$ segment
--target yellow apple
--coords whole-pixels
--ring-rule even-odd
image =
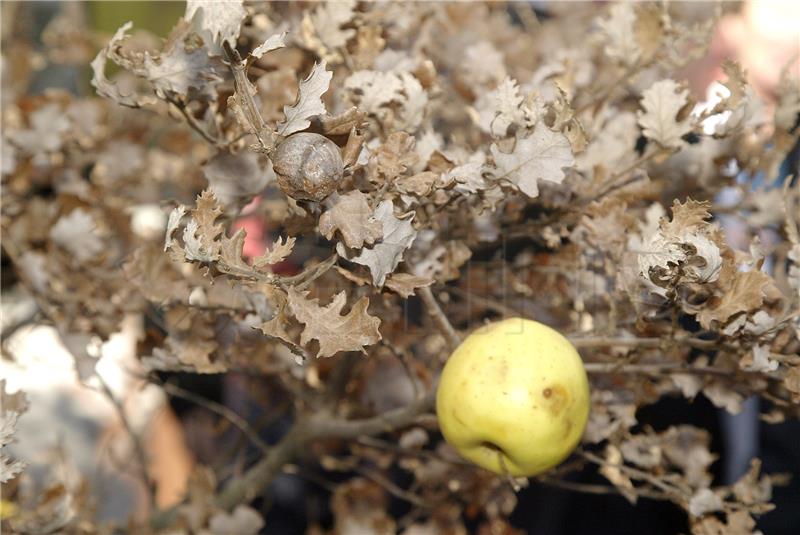
[[[489,324],[476,330],[463,341],[449,358],[441,374],[436,401],[438,419],[443,436],[464,458],[495,473],[517,476],[532,476],[550,469],[565,459],[579,442],[587,422],[590,406],[589,384],[581,358],[572,344],[558,332],[538,322],[517,318],[513,318]]]

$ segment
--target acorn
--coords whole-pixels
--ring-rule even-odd
[[[338,145],[321,134],[302,132],[293,134],[282,141],[271,156],[279,187],[288,195],[297,200],[321,201],[336,190],[342,179],[344,166]]]

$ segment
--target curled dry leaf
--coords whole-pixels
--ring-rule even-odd
[[[6,379],[0,380],[0,398],[2,402],[0,405],[0,448],[4,448],[10,444],[14,439],[18,418],[27,410],[28,406],[27,400],[25,394],[20,391],[14,394],[8,394],[6,390]],[[25,467],[26,463],[22,461],[12,459],[4,453],[0,453],[0,483],[6,483],[17,476]]]
[[[81,208],[77,208],[68,214],[61,217],[51,229],[50,238],[57,244],[65,249],[80,262],[85,262],[100,254],[104,249],[103,243],[97,232],[97,227],[92,216]]]
[[[653,140],[666,149],[679,149],[684,143],[682,137],[692,131],[693,127],[690,117],[679,119],[679,115],[688,103],[688,89],[681,89],[676,82],[670,79],[665,79],[655,83],[643,93],[642,104],[644,111],[640,111],[638,115],[638,121],[646,137]]]
[[[370,300],[364,296],[354,304],[346,315],[341,315],[341,311],[347,301],[346,293],[343,291],[335,295],[331,303],[323,307],[319,305],[318,299],[307,299],[308,292],[302,292],[290,287],[288,294],[289,309],[297,320],[305,325],[300,341],[304,346],[313,339],[319,342],[318,358],[330,357],[341,351],[365,351],[364,346],[375,344],[382,339],[378,328],[381,322],[379,318],[370,316],[367,312]]]
[[[242,20],[246,14],[242,0],[187,0],[185,19],[191,21],[196,17],[199,27],[210,35],[213,41],[220,45],[227,42],[233,45],[239,36]]]
[[[250,507],[243,505],[239,505],[230,513],[223,511],[218,512],[212,515],[209,521],[209,531],[211,535],[227,535],[231,534],[244,535],[256,535],[264,525],[264,521],[257,511]]]
[[[406,273],[393,273],[387,277],[385,285],[389,289],[403,297],[407,298],[415,294],[415,289],[430,286],[435,280],[429,277],[419,276]]]
[[[346,246],[355,249],[361,248],[365,244],[371,244],[377,239],[381,238],[383,234],[383,223],[374,216],[366,195],[360,191],[354,190],[342,195],[333,194],[327,202],[329,207],[319,218],[319,232],[328,239],[332,239],[336,229],[340,232]]]
[[[382,223],[382,238],[369,248],[364,247],[359,255],[349,256],[341,243],[337,244],[337,252],[352,262],[367,266],[372,274],[373,284],[378,287],[382,287],[388,275],[393,272],[403,258],[404,251],[411,246],[417,234],[412,224],[414,213],[406,214],[398,218],[394,216],[392,200],[385,200],[380,203],[375,211],[374,217]]]
[[[563,169],[574,165],[574,160],[569,141],[563,134],[551,131],[543,122],[539,122],[528,137],[517,139],[513,151],[509,153],[502,152],[496,144],[492,144],[491,151],[496,167],[495,176],[498,180],[505,179],[516,185],[524,193],[533,199],[539,195],[538,181],[542,180],[559,184],[564,180],[565,176]]]
[[[326,69],[326,61],[315,64],[307,78],[300,82],[297,101],[293,106],[284,106],[285,121],[277,124],[277,132],[281,135],[286,136],[305,129],[310,125],[310,118],[325,114],[326,108],[320,97],[328,90],[333,73]]]

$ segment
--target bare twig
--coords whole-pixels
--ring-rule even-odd
[[[563,480],[547,477],[542,477],[537,480],[542,484],[573,491],[592,494],[619,494],[619,490],[615,487],[609,485],[591,484]],[[665,499],[665,494],[640,487],[636,489],[636,493],[641,496],[656,499]]]
[[[172,383],[167,382],[160,385],[166,392],[172,396],[181,398],[192,402],[224,418],[237,428],[260,450],[266,454],[270,451],[269,445],[261,439],[255,429],[250,426],[247,421],[225,406],[186,390]]]
[[[413,423],[420,414],[433,407],[434,391],[429,394],[407,406],[372,417],[359,420],[344,420],[331,418],[329,414],[321,414],[313,416],[309,419],[296,422],[288,433],[271,449],[268,455],[245,473],[242,477],[230,481],[218,496],[216,501],[220,507],[229,509],[238,504],[252,500],[264,490],[281,470],[298,452],[303,450],[304,445],[315,440],[328,438],[354,439],[361,436],[372,435],[401,428]]]
[[[234,108],[238,107],[237,114],[251,132],[257,139],[262,150],[268,153],[272,151],[276,142],[276,132],[266,124],[258,109],[253,98],[254,89],[247,76],[246,70],[247,68],[237,50],[226,41],[223,45],[234,79],[235,95],[229,98],[229,103],[234,103]]]
[[[575,453],[591,462],[601,466],[610,466],[625,472],[631,477],[648,483],[664,492],[667,498],[679,503],[687,497],[687,489],[673,484],[648,472],[629,466],[623,463],[613,463],[588,451],[579,450]],[[637,492],[641,489],[636,488]]]
[[[205,129],[189,111],[185,104],[172,97],[167,96],[166,100],[178,110],[184,118],[189,126],[209,143],[218,148],[224,148],[225,144],[209,133]]]
[[[363,467],[356,467],[356,471],[363,476],[371,480],[382,487],[390,494],[398,498],[406,501],[420,508],[429,508],[433,506],[425,502],[422,498],[411,492],[405,490],[396,485],[390,480],[375,470]]]
[[[707,340],[686,336],[644,338],[630,337],[586,337],[578,335],[579,336],[567,336],[571,343],[578,348],[607,347],[635,347],[655,349],[668,347],[678,345],[683,345],[699,349],[715,349],[720,347],[720,342],[716,340]]]
[[[652,375],[675,374],[685,374],[731,376],[738,373],[749,374],[757,374],[764,377],[781,380],[780,377],[770,375],[762,372],[722,368],[711,366],[690,365],[682,363],[610,363],[586,362],[584,366],[588,374],[633,374]]]
[[[461,343],[461,338],[452,326],[439,305],[429,287],[420,287],[417,292],[420,297],[425,304],[428,311],[434,321],[445,336],[450,346],[454,348]]]
[[[139,436],[133,428],[125,412],[122,402],[118,400],[106,382],[99,374],[95,374],[100,385],[102,391],[114,407],[122,424],[130,438],[133,446],[139,470],[139,476],[147,492],[150,505],[155,509],[155,486],[153,481],[150,477],[147,469],[148,465],[147,461],[147,457]]]

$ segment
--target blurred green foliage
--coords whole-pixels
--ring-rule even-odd
[[[161,37],[166,37],[179,18],[184,15],[186,3],[182,1],[113,1],[106,0],[87,2],[87,8],[88,21],[92,30],[113,33],[123,24],[128,21],[132,21],[135,29],[145,29]]]

